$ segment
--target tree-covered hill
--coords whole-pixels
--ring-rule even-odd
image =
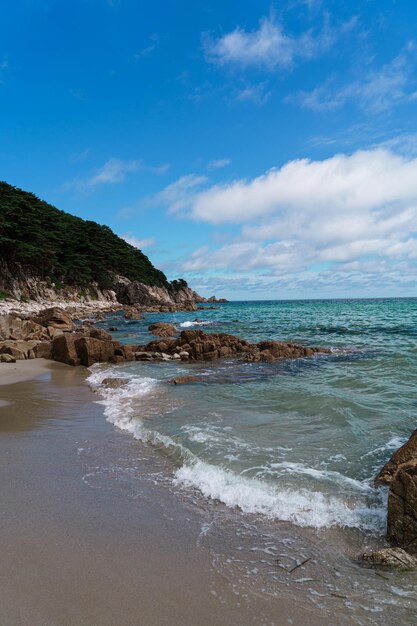
[[[23,191],[4,182],[0,182],[0,258],[10,267],[19,265],[31,275],[59,284],[83,286],[95,281],[103,288],[110,288],[113,274],[120,274],[133,281],[138,281],[148,285],[168,286],[168,281],[164,273],[156,269],[144,254],[113,233],[110,228],[91,221],[87,221],[64,212],[37,198],[34,194]]]

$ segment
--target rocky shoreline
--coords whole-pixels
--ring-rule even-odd
[[[158,322],[151,324],[147,329],[158,337],[144,345],[124,345],[114,340],[110,333],[95,326],[95,322],[103,319],[103,313],[124,310],[127,319],[141,319],[143,312],[195,311],[198,307],[193,303],[145,306],[128,306],[117,303],[81,303],[68,302],[66,307],[49,307],[43,310],[40,303],[19,303],[19,307],[0,307],[0,362],[11,363],[21,360],[40,358],[50,359],[72,366],[90,366],[96,363],[121,363],[127,361],[214,361],[225,358],[236,358],[249,362],[272,362],[281,359],[294,359],[329,353],[329,349],[275,341],[263,341],[253,344],[233,335],[209,333],[199,330],[185,330],[181,332],[172,324]],[[409,439],[392,457],[381,470],[375,480],[375,487],[389,487],[386,538],[391,547],[364,553],[361,558],[363,563],[369,566],[381,566],[404,570],[415,569],[417,565],[417,429]],[[187,384],[201,382],[198,376],[183,376],[169,381],[174,384]],[[110,386],[120,386],[126,381],[112,377],[105,383]]]

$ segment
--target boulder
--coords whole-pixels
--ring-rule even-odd
[[[53,307],[41,311],[33,320],[38,324],[45,327],[51,327],[65,331],[69,332],[73,330],[74,326],[72,319],[66,311],[58,307]]]
[[[397,470],[391,481],[388,499],[387,538],[390,543],[395,546],[402,547],[412,554],[417,555],[417,465],[409,465]]]
[[[91,337],[80,337],[74,340],[74,344],[77,356],[81,364],[88,367],[97,362],[108,362],[111,357],[115,356],[115,347],[112,341],[104,341]]]
[[[142,315],[140,312],[136,311],[129,311],[124,315],[125,319],[134,321],[142,319]]]
[[[104,379],[103,378],[102,384],[108,388],[118,388],[125,385],[129,383],[129,379],[117,377],[109,377]]]
[[[171,337],[177,335],[177,330],[174,325],[168,323],[162,322],[158,322],[150,325],[148,329],[151,333],[161,337]]]
[[[65,333],[52,340],[51,355],[52,359],[69,365],[76,366],[81,364],[75,348],[75,335]]]
[[[9,354],[5,353],[1,353],[0,356],[0,362],[7,363],[14,363],[16,362],[16,358],[13,356]]]
[[[102,341],[112,341],[112,335],[106,331],[102,329],[98,328],[91,328],[91,330],[89,330],[89,336],[93,338],[98,339]]]
[[[38,342],[34,340],[8,340],[0,343],[0,353],[12,355],[16,360],[22,360],[30,358],[34,358],[34,352],[33,351]]]
[[[40,340],[46,337],[46,329],[32,320],[24,320],[14,315],[6,315],[0,317],[0,341],[5,340]]]
[[[379,473],[375,480],[377,485],[390,485],[392,482],[395,475],[399,469],[403,469],[406,467],[417,465],[417,429],[416,429],[405,444],[398,449],[392,456],[390,460],[386,463]]]
[[[190,376],[182,376],[174,378],[169,381],[170,384],[180,385],[185,384],[189,384],[202,382],[202,378],[201,377],[189,375]]]
[[[152,352],[142,351],[138,352],[134,352],[135,360],[140,361],[148,361],[153,360],[153,356]]]
[[[34,352],[35,358],[39,358],[50,359],[52,358],[52,343],[49,341],[42,341],[37,344],[34,348]]]
[[[368,565],[373,566],[381,566],[394,569],[401,571],[409,571],[415,569],[417,566],[417,559],[401,548],[394,548],[385,548],[377,550],[373,550],[362,554],[361,560]]]
[[[281,358],[296,358],[308,356],[321,352],[326,353],[330,350],[323,348],[312,348],[299,345],[280,342],[261,342],[257,344],[252,344],[233,335],[223,333],[215,334],[209,334],[197,328],[197,330],[183,330],[177,339],[165,339],[161,342],[156,340],[151,341],[144,347],[144,351],[153,351],[158,349],[169,354],[176,359],[180,358],[187,359],[185,354],[181,357],[181,353],[188,353],[188,359],[210,361],[219,358],[226,358],[238,355],[243,355],[247,361],[274,361]],[[154,324],[150,328],[161,324]]]

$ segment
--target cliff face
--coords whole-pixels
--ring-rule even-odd
[[[132,281],[122,276],[116,276],[113,282],[112,289],[100,289],[97,283],[93,282],[84,287],[74,286],[59,287],[53,283],[45,281],[31,275],[18,264],[10,265],[0,258],[0,290],[19,300],[28,300],[38,302],[66,302],[70,301],[81,302],[107,301],[110,303],[117,302],[128,305],[157,306],[165,305],[186,304],[207,301],[188,286],[176,290],[163,287],[146,285],[137,281]]]
[[[112,290],[100,289],[97,283],[94,282],[85,287],[73,286],[67,286],[60,288],[55,284],[32,275],[25,270],[17,263],[10,265],[0,258],[0,291],[19,301],[52,302],[66,302],[71,301],[78,302],[101,301],[116,302],[116,293]]]

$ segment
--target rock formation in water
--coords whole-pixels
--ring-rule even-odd
[[[76,325],[66,311],[54,307],[39,313],[35,319],[24,320],[16,316],[8,315],[0,318],[0,354],[6,354],[15,359],[25,359],[39,357],[48,358],[75,366],[80,365],[89,366],[97,362],[108,362],[115,363],[134,360],[157,360],[210,361],[227,357],[240,357],[250,362],[257,361],[273,361],[279,359],[309,357],[318,353],[328,353],[329,349],[303,346],[296,344],[269,341],[253,344],[229,334],[208,334],[201,330],[185,330],[174,338],[177,333],[175,326],[161,322],[151,325],[150,329],[162,336],[143,346],[125,345],[113,340],[112,335],[104,330],[96,328],[91,324]]]
[[[391,545],[400,547],[406,550],[411,554],[417,555],[417,430],[415,430],[405,444],[399,448],[381,470],[376,479],[376,485],[389,485],[387,527],[387,538]]]

